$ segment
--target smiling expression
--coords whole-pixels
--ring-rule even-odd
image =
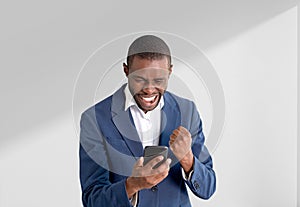
[[[150,60],[145,58],[141,58],[136,55],[133,59],[132,63],[129,68],[125,63],[124,66],[124,71],[128,79],[128,83],[129,89],[136,102],[140,109],[141,109],[146,113],[154,109],[158,104],[167,87],[168,83],[169,75],[171,74],[172,68],[169,63],[168,59],[165,57],[158,59]]]

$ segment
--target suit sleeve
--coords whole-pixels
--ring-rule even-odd
[[[193,172],[190,179],[186,180],[187,184],[193,193],[197,196],[203,199],[208,199],[212,196],[216,189],[216,178],[215,173],[213,169],[213,164],[212,159],[207,149],[204,144],[205,138],[202,129],[202,123],[199,115],[195,105],[193,104],[192,116],[191,120],[190,131],[192,135],[193,142],[192,146],[192,150],[194,155],[194,161]]]
[[[120,182],[111,183],[109,179],[110,175],[106,151],[105,144],[102,133],[99,129],[95,116],[95,111],[91,109],[83,113],[80,123],[80,149],[79,153],[80,161],[80,179],[82,191],[82,200],[84,207],[98,207],[102,206],[109,207],[130,207],[131,205],[127,196],[125,185],[126,179],[119,181]]]

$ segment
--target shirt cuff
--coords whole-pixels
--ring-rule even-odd
[[[186,174],[183,168],[181,168],[182,172],[183,179],[186,181],[190,181],[193,173],[194,171],[195,170],[191,170],[188,174],[189,175]]]
[[[138,194],[138,192],[134,194],[129,200],[132,206],[135,207],[137,206]]]

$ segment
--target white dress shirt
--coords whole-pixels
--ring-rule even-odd
[[[124,90],[125,98],[125,106],[124,110],[126,111],[129,107],[133,118],[134,123],[141,141],[144,149],[146,145],[147,146],[158,146],[159,142],[161,122],[161,110],[164,105],[164,100],[163,95],[161,98],[157,106],[151,111],[146,112],[148,113],[144,113],[138,106],[132,95],[129,90],[128,85],[127,85]],[[136,193],[130,200],[131,204],[135,207],[137,205],[137,201],[138,193]],[[185,180],[190,180],[193,170],[187,175],[185,173],[183,169],[182,170],[182,175]]]
[[[153,110],[149,111],[146,113],[141,109],[138,106],[135,100],[129,90],[128,85],[127,85],[124,90],[125,96],[125,106],[124,110],[126,111],[129,107],[130,109],[134,123],[141,141],[144,149],[146,145],[147,146],[156,146],[159,144],[160,130],[161,132],[160,126],[161,128],[161,110],[164,105],[164,100],[163,95],[161,98],[157,106]]]

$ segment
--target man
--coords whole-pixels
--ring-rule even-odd
[[[203,199],[209,199],[215,191],[216,179],[212,166],[212,160],[204,144],[204,136],[202,130],[202,123],[194,103],[166,91],[169,77],[172,73],[171,54],[169,48],[163,40],[153,35],[145,35],[135,40],[129,47],[127,58],[127,64],[123,63],[124,72],[129,82],[124,85],[112,95],[87,110],[82,114],[81,121],[80,144],[80,177],[82,189],[82,199],[84,207],[116,207],[120,206],[159,207],[191,206],[185,183],[195,195]],[[156,168],[156,164],[164,159],[160,156],[155,158],[146,164],[143,163],[143,149],[147,146],[158,146],[156,145],[169,146],[169,158]]]

